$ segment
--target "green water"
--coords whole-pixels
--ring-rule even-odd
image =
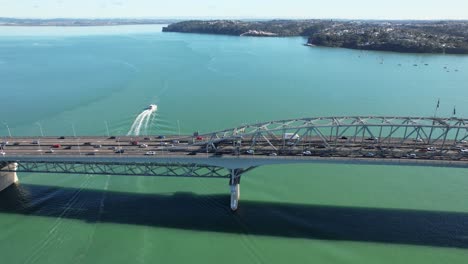
[[[30,174],[20,174],[20,185],[8,189],[0,195],[0,252],[3,263],[224,263],[468,263],[468,172],[461,169],[413,168],[336,165],[294,165],[257,168],[243,176],[240,209],[235,215],[228,210],[228,184],[225,180]],[[305,47],[303,38],[257,38],[168,33],[160,33],[160,26],[137,26],[133,27],[72,28],[0,28],[0,120],[9,126],[13,135],[40,135],[39,121],[45,135],[72,135],[72,125],[80,135],[106,134],[106,121],[112,135],[127,133],[136,116],[148,105],[154,103],[158,105],[157,115],[146,134],[178,134],[178,122],[182,134],[234,127],[242,123],[309,116],[351,115],[432,116],[438,97],[442,103],[438,115],[450,116],[455,105],[459,116],[468,116],[468,56],[456,56],[402,54]],[[0,136],[8,135],[6,125],[1,125]]]

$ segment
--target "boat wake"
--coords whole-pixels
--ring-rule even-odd
[[[128,136],[133,135],[137,136],[140,135],[141,130],[147,131],[153,113],[157,111],[157,105],[153,104],[151,104],[140,113],[136,118],[127,134]]]

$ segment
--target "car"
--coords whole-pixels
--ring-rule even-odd
[[[274,153],[269,153],[268,156],[277,156],[277,153],[273,152]]]
[[[50,149],[45,152],[46,153],[54,153],[54,150],[52,149]]]
[[[65,146],[64,149],[70,150],[71,148],[72,150],[72,146]]]
[[[93,146],[93,147],[97,149],[102,148],[102,145],[98,144]]]
[[[365,146],[364,149],[374,149],[377,147],[373,146]]]
[[[374,141],[379,139],[375,137],[369,137],[364,140],[370,141]]]
[[[141,144],[140,143],[139,148],[146,148],[149,146],[146,144]]]
[[[91,156],[93,156],[97,154],[94,152],[89,152],[87,153],[86,154],[86,155]]]
[[[250,149],[246,151],[246,154],[253,155],[254,154],[254,150],[252,149]]]
[[[162,146],[166,146],[169,144],[166,142],[160,142],[160,145]]]
[[[173,140],[172,143],[175,144],[179,144],[180,143],[179,140]]]
[[[405,157],[413,159],[418,157],[417,156],[415,153],[414,153],[409,153],[411,154],[406,154]]]
[[[419,138],[417,138],[412,141],[416,142],[423,142],[423,139]]]
[[[160,135],[156,138],[159,139],[164,139],[167,138],[163,135]]]
[[[90,146],[93,144],[90,142],[86,142],[82,144],[85,146]]]
[[[16,146],[20,145],[20,142],[14,142],[13,145]]]
[[[349,137],[343,136],[341,137],[340,138],[340,139],[345,140],[349,139],[347,138]]]
[[[186,155],[197,155],[197,152],[190,152]]]
[[[316,148],[320,149],[324,149],[328,147],[327,146],[323,144],[322,145],[318,145]]]
[[[52,148],[59,148],[62,146],[59,144],[54,144],[53,143]]]
[[[464,154],[468,154],[468,149],[460,149],[460,153]]]
[[[200,140],[198,141],[203,140],[203,137],[202,136],[198,136],[197,135],[196,140]]]
[[[466,144],[468,142],[465,140],[461,140],[456,143]]]
[[[1,156],[5,156],[7,154],[5,152],[1,151],[0,154]]]
[[[436,151],[437,150],[436,147],[429,147],[428,146],[427,151]]]
[[[116,137],[114,136],[110,136],[109,139],[116,139]]]
[[[157,153],[154,151],[149,151],[144,154],[146,155],[154,155]]]
[[[135,146],[139,145],[139,142],[137,141],[131,141],[131,145]]]
[[[149,137],[145,137],[144,140],[148,141],[151,140]]]
[[[123,149],[118,149],[114,152],[117,154],[122,154],[126,151]]]
[[[302,151],[302,155],[307,156],[311,156],[312,154],[312,152],[307,150],[303,152]]]
[[[36,140],[32,141],[33,146],[34,145],[36,145],[40,144],[40,141],[39,140]]]
[[[61,136],[57,139],[65,139],[65,137],[63,136]]]
[[[9,144],[9,142],[7,141],[3,141],[5,142],[1,142],[0,145],[5,146]]]
[[[371,152],[369,152],[363,155],[365,157],[375,157],[375,154]]]

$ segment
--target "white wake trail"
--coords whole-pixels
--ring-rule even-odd
[[[141,130],[141,128],[143,125],[145,121],[151,114],[151,113],[152,112],[148,111],[144,113],[143,117],[138,124],[134,131],[135,136],[136,135],[139,135]]]
[[[136,118],[127,134],[127,135],[131,135],[133,134],[135,129],[140,122],[143,117],[145,113],[146,112],[143,112],[139,114]]]
[[[152,118],[151,118],[153,113],[157,110],[157,105],[150,105],[150,106],[137,116],[130,129],[127,134],[128,136],[133,135],[139,136],[137,135],[139,135],[142,128],[142,126],[145,131],[147,131],[149,123]]]

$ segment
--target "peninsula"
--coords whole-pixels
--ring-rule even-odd
[[[468,21],[396,21],[338,20],[281,20],[259,21],[224,20],[194,20],[174,23],[163,28],[163,32],[202,33],[241,36],[277,37],[300,36],[307,37],[307,45],[315,46],[338,47],[354,49],[387,51],[413,53],[433,53],[468,54]]]

